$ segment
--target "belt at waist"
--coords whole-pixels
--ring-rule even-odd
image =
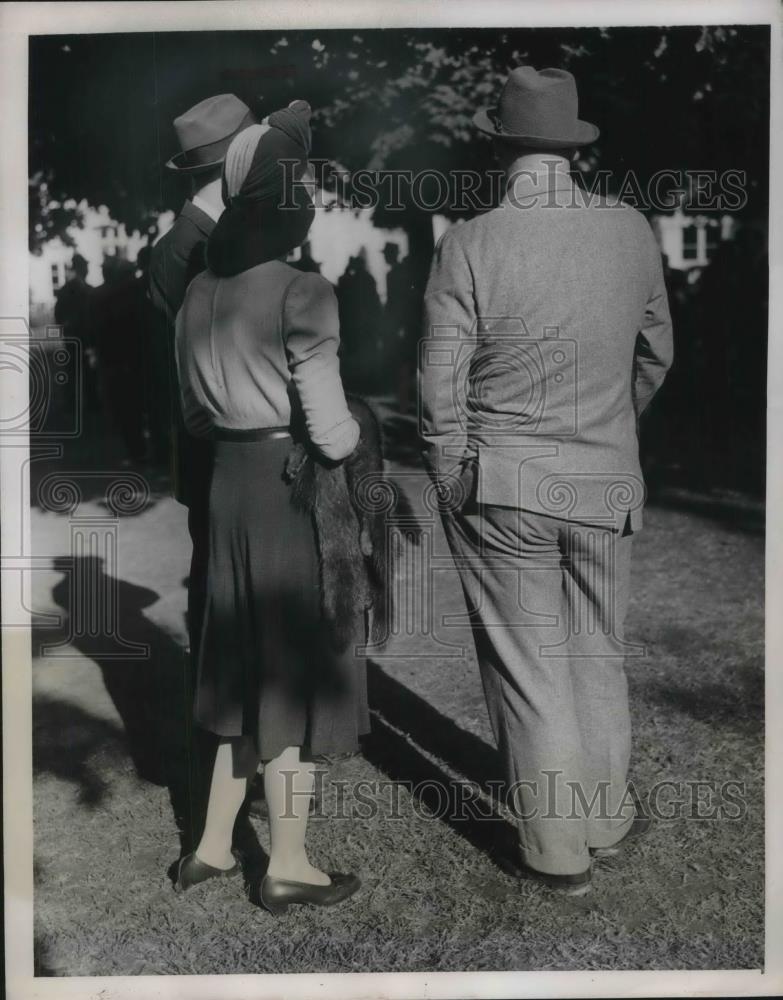
[[[247,429],[235,429],[214,427],[210,437],[215,441],[238,442],[251,442],[271,440],[291,437],[289,427],[274,427]]]

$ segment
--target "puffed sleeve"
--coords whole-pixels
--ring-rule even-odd
[[[296,277],[287,290],[283,312],[283,332],[289,368],[301,402],[308,433],[313,444],[328,459],[336,461],[347,457],[357,445],[360,433],[359,426],[349,412],[339,372],[339,323],[337,301],[331,284],[320,275],[305,272]]]

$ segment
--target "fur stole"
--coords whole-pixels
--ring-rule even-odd
[[[304,443],[295,443],[287,458],[284,475],[291,486],[291,499],[296,508],[312,514],[319,557],[322,614],[330,627],[335,649],[344,651],[357,637],[357,624],[369,610],[372,621],[370,643],[381,644],[387,636],[390,617],[391,582],[394,569],[387,523],[389,516],[414,518],[406,497],[385,477],[381,431],[378,420],[369,405],[358,397],[348,396],[349,409],[361,428],[360,440],[354,452],[342,462],[333,463],[317,456]],[[358,635],[360,643],[366,636],[361,624]]]

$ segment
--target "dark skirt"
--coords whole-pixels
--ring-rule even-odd
[[[209,505],[210,537],[206,608],[199,656],[195,716],[197,724],[221,737],[238,738],[240,764],[235,763],[235,773],[252,772],[259,760],[271,760],[289,746],[300,746],[311,756],[355,752],[360,735],[369,731],[365,659],[354,654],[354,646],[366,642],[365,613],[356,614],[356,641],[344,652],[335,652],[321,614],[318,556],[312,518],[291,506],[290,487],[283,479],[284,462],[292,446],[290,437],[254,441],[216,441]]]

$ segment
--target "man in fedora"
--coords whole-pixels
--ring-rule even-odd
[[[171,419],[172,465],[176,498],[188,507],[188,527],[192,544],[188,589],[188,625],[191,666],[197,663],[197,648],[205,606],[208,545],[208,493],[211,453],[210,442],[192,437],[185,429],[181,413],[173,349],[175,320],[191,280],[205,268],[206,243],[224,208],[221,190],[222,165],[228,148],[235,135],[258,121],[245,103],[232,94],[220,94],[203,100],[174,120],[174,128],[181,150],[166,163],[166,167],[189,182],[191,192],[172,227],[152,248],[149,270],[149,292],[162,326],[160,365],[167,373]],[[213,747],[201,746],[197,755],[204,775],[195,775],[197,783],[211,771],[210,758]]]
[[[171,230],[158,241],[153,250],[150,278],[150,287],[153,303],[173,324],[190,280],[204,268],[203,252],[206,241],[223,211],[221,191],[221,171],[226,152],[234,136],[257,120],[242,100],[231,94],[221,94],[202,101],[175,119],[173,124],[181,150],[167,162],[166,167],[189,181],[191,192]]]
[[[439,489],[444,526],[466,597],[490,718],[504,764],[518,833],[512,852],[497,855],[505,868],[576,895],[589,889],[592,857],[619,853],[620,844],[645,831],[650,821],[638,814],[627,784],[631,732],[623,657],[642,652],[624,641],[622,628],[628,599],[631,540],[640,528],[644,493],[638,454],[637,420],[659,387],[672,360],[672,333],[659,251],[647,221],[628,205],[591,196],[572,180],[568,168],[577,148],[595,142],[599,129],[579,119],[575,78],[563,70],[520,67],[511,72],[496,107],[477,112],[473,123],[491,138],[507,181],[505,196],[496,209],[447,231],[436,248],[425,297],[424,338],[421,345],[421,423],[425,461]]]

